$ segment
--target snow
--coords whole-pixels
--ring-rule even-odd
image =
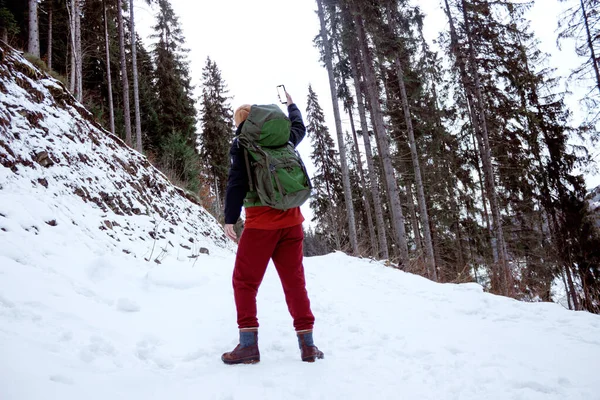
[[[231,279],[236,247],[225,240],[220,225],[199,205],[189,200],[143,158],[84,118],[75,104],[56,108],[48,88],[58,85],[50,79],[32,80],[11,70],[43,95],[41,103],[31,98],[23,88],[0,75],[0,120],[10,120],[11,131],[0,130],[0,400],[160,399],[449,399],[600,400],[600,315],[571,311],[552,303],[524,303],[486,293],[476,284],[438,284],[375,262],[338,253],[305,259],[307,286],[316,318],[315,342],[325,353],[325,359],[312,364],[301,362],[295,334],[276,272],[271,264],[258,296],[261,362],[255,365],[226,366],[219,357],[238,343]],[[48,151],[56,164],[45,168],[33,161],[40,151]],[[0,72],[5,72],[19,58],[7,53]],[[42,120],[34,124],[27,117],[32,111],[42,114]],[[3,153],[2,143],[8,143],[12,152]]]
[[[221,353],[232,349],[237,341],[231,277],[234,255],[226,250],[194,262],[169,255],[160,265],[134,258],[108,246],[91,248],[72,227],[64,228],[39,225],[39,231],[0,231],[0,399],[165,399],[283,399],[377,398],[438,399],[600,399],[600,389],[596,374],[600,356],[600,317],[586,313],[567,311],[557,304],[525,303],[487,294],[477,284],[443,285],[371,262],[337,254],[305,259],[308,288],[316,318],[315,340],[327,357],[314,365],[302,363],[278,278],[271,265],[258,297],[259,302],[261,363],[256,365],[226,366],[220,360]],[[9,218],[17,223],[37,214],[31,211]],[[144,253],[148,244],[140,243],[132,250]],[[96,243],[106,242],[100,231]]]

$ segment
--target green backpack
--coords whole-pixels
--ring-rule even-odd
[[[249,191],[244,201],[244,207],[267,206],[281,210],[285,210],[300,206],[310,197],[312,187],[308,174],[300,156],[291,142],[289,143],[291,123],[289,119],[278,106],[274,105],[253,105],[238,138],[239,142],[244,148],[244,155],[249,181]]]

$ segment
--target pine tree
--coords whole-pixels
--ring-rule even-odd
[[[411,110],[411,106],[408,99],[405,79],[405,71],[408,66],[401,60],[408,59],[406,45],[394,45],[395,42],[399,42],[397,35],[397,19],[401,18],[396,7],[396,2],[392,0],[391,4],[387,4],[385,12],[386,12],[389,28],[389,33],[386,42],[392,43],[390,50],[400,95],[400,101],[403,112],[411,158],[415,184],[417,191],[417,201],[423,234],[423,240],[425,251],[425,258],[428,268],[429,277],[434,280],[437,280],[437,273],[436,269],[432,238],[430,228],[429,213],[425,197],[425,193],[419,157],[413,124],[414,113]],[[405,25],[413,24],[414,22],[405,17]],[[417,14],[417,18],[423,18]],[[410,42],[405,39],[404,42]],[[379,47],[383,49],[384,45]]]
[[[387,238],[383,214],[382,203],[379,191],[377,187],[377,175],[373,158],[373,152],[371,146],[370,132],[367,121],[363,86],[360,73],[359,62],[355,48],[353,48],[355,41],[354,32],[346,25],[342,34],[344,46],[348,51],[348,58],[351,70],[357,102],[356,102],[359,115],[361,130],[360,132],[363,139],[366,155],[369,180],[369,187],[373,201],[373,205],[377,230],[379,256],[385,259],[389,259]],[[349,25],[349,19],[346,14],[345,22]]]
[[[9,9],[4,6],[4,2],[0,2],[0,32],[1,38],[5,43],[9,43],[9,35],[13,36],[19,33],[19,28],[16,20],[13,13]]]
[[[333,56],[330,42],[328,35],[325,18],[325,12],[322,4],[322,0],[317,0],[318,12],[321,28],[320,32],[321,40],[324,52],[324,60],[328,74],[334,114],[342,172],[342,179],[344,190],[344,198],[347,212],[348,230],[353,254],[358,255],[358,245],[356,231],[355,214],[352,199],[348,168],[346,162],[346,151],[343,138],[343,133],[341,125],[341,121],[333,68]]]
[[[208,57],[202,75],[203,81],[201,101],[201,115],[202,131],[199,137],[201,148],[200,154],[213,183],[212,187],[217,199],[217,213],[221,214],[221,199],[224,199],[228,173],[229,159],[228,153],[233,133],[233,115],[229,103],[228,90],[216,63]]]
[[[343,188],[341,184],[341,168],[338,161],[338,154],[335,148],[335,144],[326,125],[324,115],[316,94],[309,84],[307,101],[306,120],[307,134],[310,136],[313,150],[310,157],[316,167],[316,172],[312,179],[313,193],[310,206],[319,222],[318,227],[321,233],[328,238],[331,248],[342,250],[342,240],[340,236],[338,214],[339,216],[339,205],[343,203]]]
[[[387,133],[379,99],[379,91],[374,69],[374,62],[369,45],[364,21],[366,17],[372,15],[372,9],[363,4],[361,8],[350,2],[350,9],[344,14],[352,16],[353,21],[346,20],[345,24],[349,27],[353,23],[358,39],[358,45],[349,51],[359,51],[364,78],[376,134],[379,151],[384,169],[389,202],[389,208],[392,218],[392,224],[395,233],[399,259],[401,265],[407,265],[409,258],[406,232],[404,215],[401,207],[398,187],[389,152],[389,137]]]
[[[188,64],[185,58],[184,39],[178,20],[168,0],[159,0],[157,20],[153,37],[157,39],[153,52],[154,62],[156,66],[155,77],[155,85],[158,97],[157,108],[161,147],[159,153],[160,164],[173,175],[174,179],[184,184],[191,190],[195,192],[199,189],[199,172],[200,162],[197,149],[196,120],[196,113],[190,80]]]
[[[143,134],[143,145],[145,153],[151,153],[156,156],[160,148],[160,137],[158,115],[157,106],[158,108],[158,100],[157,93],[154,82],[155,72],[155,68],[150,54],[144,47],[139,36],[136,41],[137,47],[137,56],[139,84],[140,111],[141,117],[141,130]]]

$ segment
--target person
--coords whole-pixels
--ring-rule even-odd
[[[282,284],[288,309],[292,317],[298,340],[302,361],[312,362],[325,356],[313,343],[313,327],[315,319],[311,310],[306,288],[303,264],[303,242],[304,236],[302,226],[304,219],[298,206],[284,211],[265,206],[257,206],[246,206],[246,217],[244,229],[239,240],[233,275],[233,286],[239,332],[239,343],[233,351],[222,354],[222,361],[227,364],[254,363],[261,361],[258,345],[258,326],[256,300],[257,293],[270,259],[272,259]],[[231,160],[225,202],[225,233],[231,239],[237,242],[237,235],[234,228],[249,190],[249,179],[244,150],[237,139],[253,106],[246,104],[239,107],[233,115],[237,129],[230,151]],[[296,147],[304,137],[306,132],[301,113],[289,94],[286,93],[289,117],[291,124],[289,141]]]

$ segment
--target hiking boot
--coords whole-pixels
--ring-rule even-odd
[[[302,361],[307,362],[313,362],[317,359],[324,359],[324,353],[317,348],[314,344],[313,339],[313,334],[312,330],[305,330],[303,331],[298,331],[297,333],[299,345],[301,352],[301,357]]]
[[[257,340],[257,328],[250,328],[254,330],[245,329],[240,331],[240,342],[233,351],[224,353],[221,358],[224,363],[229,365],[236,364],[252,364],[260,362],[260,355]]]

